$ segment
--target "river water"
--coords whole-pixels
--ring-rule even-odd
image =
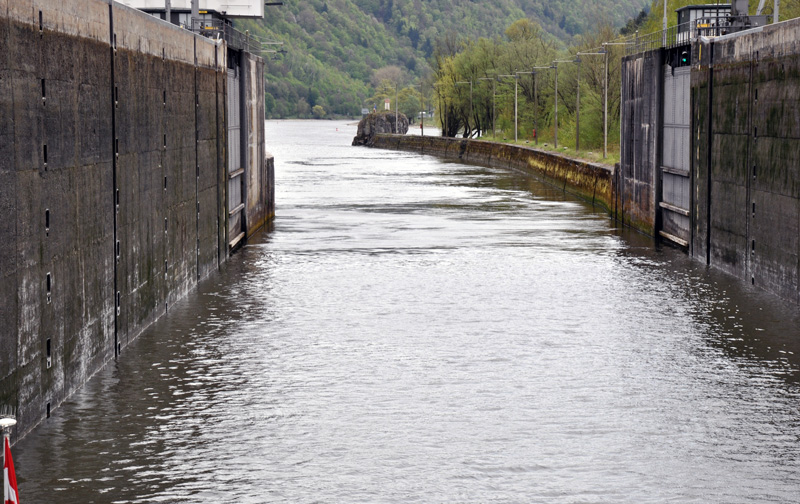
[[[263,503],[267,502],[730,503],[797,502],[800,492],[800,321],[797,308],[690,261],[679,251],[654,246],[648,238],[618,230],[606,214],[525,176],[507,170],[468,166],[417,155],[349,146],[356,128],[344,122],[285,122],[268,122],[269,147],[276,157],[278,215],[272,230],[256,238],[148,331],[14,448],[22,503]]]

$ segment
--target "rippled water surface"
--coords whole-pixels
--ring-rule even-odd
[[[14,449],[22,503],[374,502],[721,503],[797,502],[800,495],[800,336],[797,309],[706,269],[675,250],[658,248],[641,236],[619,232],[607,216],[549,186],[508,171],[448,163],[429,157],[348,146],[356,128],[343,122],[268,122],[269,149],[276,155],[278,215],[272,231],[259,236],[133,344]]]

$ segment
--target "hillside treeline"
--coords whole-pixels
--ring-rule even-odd
[[[464,135],[468,137],[491,136],[495,133],[511,141],[515,136],[515,100],[517,136],[522,140],[532,140],[552,144],[556,135],[556,112],[558,116],[558,139],[560,145],[575,146],[576,124],[579,118],[581,149],[602,148],[605,96],[606,56],[601,52],[604,42],[613,42],[619,38],[617,31],[611,25],[603,25],[581,38],[579,42],[567,49],[560,48],[536,22],[523,17],[506,28],[504,39],[480,39],[473,41],[443,40],[435,49],[432,60],[433,92],[439,114],[439,122],[446,136]],[[608,121],[609,142],[617,144],[619,135],[620,75],[619,61],[623,50],[621,46],[608,45]],[[556,92],[558,97],[558,107],[556,111]]]
[[[529,18],[543,26],[553,43],[563,48],[602,19],[612,26],[621,26],[638,13],[649,0],[496,0],[484,2],[453,2],[446,0],[286,0],[282,7],[266,7],[265,19],[256,21],[236,21],[236,28],[266,41],[283,42],[283,46],[265,45],[266,51],[281,50],[286,53],[265,52],[267,118],[312,117],[315,105],[319,114],[353,116],[374,105],[374,98],[384,96],[381,79],[376,77],[376,72],[391,72],[398,67],[402,75],[401,89],[416,83],[430,72],[429,61],[438,42],[447,36],[470,40],[499,38],[509,25],[520,18]]]
[[[263,21],[236,21],[237,28],[270,43],[265,46],[266,114],[268,118],[358,116],[363,108],[381,108],[385,99],[398,100],[400,110],[413,119],[423,107],[439,106],[444,93],[454,93],[453,100],[460,100],[469,88],[459,84],[456,91],[436,91],[429,85],[449,69],[444,63],[449,57],[454,65],[474,77],[524,70],[531,66],[542,66],[556,58],[567,58],[598,43],[619,36],[648,33],[660,29],[663,1],[634,0],[495,0],[491,2],[454,2],[444,0],[288,0],[280,7],[268,7]],[[553,126],[545,104],[555,96],[554,71],[537,72],[537,85],[542,91],[533,98],[533,76],[522,74],[519,80],[519,118],[529,131],[535,121],[543,135]],[[585,145],[592,145],[590,128],[598,113],[598,70],[602,57],[583,57],[581,83],[581,124],[587,136]],[[567,137],[574,116],[577,72],[576,64],[559,66],[559,124],[563,124],[564,132],[559,131],[559,139]],[[508,112],[504,104],[513,80],[496,84],[497,128],[507,130]],[[610,65],[609,121],[618,115],[618,65]],[[521,19],[535,27],[535,38],[523,41],[508,30]],[[782,2],[781,20],[800,15],[800,2]],[[470,129],[486,131],[486,118],[474,109]],[[675,23],[674,9],[698,0],[669,0],[670,25]],[[488,92],[490,81],[482,79],[473,91],[475,97]],[[477,63],[483,53],[495,55],[485,69]],[[466,123],[465,117],[453,117],[447,126]],[[620,47],[612,47],[612,59],[619,56]],[[609,124],[610,135],[619,130],[616,124]],[[771,14],[773,2],[769,1],[764,13]],[[758,2],[751,0],[751,11],[755,10]]]

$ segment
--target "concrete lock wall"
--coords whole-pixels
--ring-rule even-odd
[[[617,200],[621,221],[630,226],[652,235],[656,234],[657,214],[657,195],[659,191],[659,180],[657,176],[663,91],[662,76],[663,54],[660,50],[647,52],[623,58],[621,68],[621,145]]]
[[[248,112],[243,122],[247,128],[246,147],[246,187],[259,189],[246,191],[245,217],[247,230],[249,234],[260,228],[270,219],[274,216],[274,205],[270,206],[274,199],[267,191],[268,165],[265,161],[264,139],[264,127],[254,129],[253,125],[263,124],[265,115],[263,70],[264,64],[262,59],[251,55],[245,55],[244,62],[244,72],[248,77],[245,84],[245,101]]]
[[[690,83],[691,138],[689,184],[690,197],[688,253],[699,260],[789,300],[800,303],[800,118],[800,19],[780,23],[712,39],[699,39],[691,45],[692,61]],[[661,145],[664,132],[664,93],[660,86],[667,51],[659,49],[624,58],[622,65],[622,151],[618,193],[625,222],[651,234],[658,234],[663,227],[658,206],[663,204],[660,185],[663,174]]]
[[[0,208],[4,216],[0,225],[0,404],[17,408],[18,436],[28,431],[107,362],[123,351],[130,341],[227,258],[226,166],[225,139],[226,47],[116,3],[100,0],[0,0]],[[261,213],[252,217],[251,233],[263,222],[272,183],[264,150],[263,95],[253,91],[247,106],[252,115],[248,193]],[[256,75],[262,60],[248,54]],[[263,89],[256,76],[252,88]]]
[[[796,302],[800,302],[800,285],[798,281],[800,266],[800,20],[796,19],[735,35],[699,41],[692,50],[696,55],[692,78],[693,94],[693,136],[696,140],[697,154],[693,160],[697,198],[693,255],[748,282]]]
[[[534,175],[594,204],[599,205],[615,215],[614,168],[606,165],[585,162],[525,147],[484,141],[430,136],[429,137],[379,134],[374,137],[373,147],[422,153],[478,165],[516,169]]]

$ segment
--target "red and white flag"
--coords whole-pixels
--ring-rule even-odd
[[[17,484],[11,452],[8,438],[4,436],[4,500],[4,504],[19,504]]]

